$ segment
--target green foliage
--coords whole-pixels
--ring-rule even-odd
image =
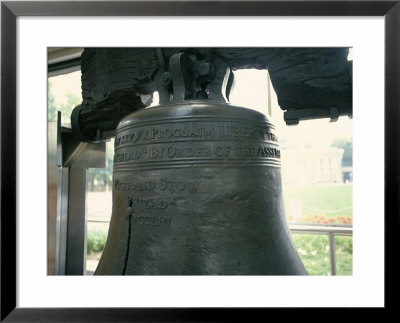
[[[291,199],[298,199],[302,200],[303,206],[303,216],[300,220],[300,222],[327,224],[348,224],[352,222],[352,186],[348,185],[333,185],[331,186],[316,186],[284,187],[283,192],[286,212],[289,216],[289,204]],[[310,275],[330,275],[331,270],[330,268],[329,237],[325,234],[300,234],[294,233],[292,236],[298,253]],[[336,236],[336,265],[337,275],[352,275],[352,237],[344,236]]]
[[[344,150],[342,162],[342,166],[352,166],[352,152],[353,150],[352,145],[352,141],[349,141],[345,139],[337,139],[333,141],[332,146],[335,147],[339,148]]]
[[[103,251],[107,238],[107,233],[103,231],[89,231],[87,235],[87,254],[91,254],[90,253]]]
[[[58,121],[57,120],[57,108],[55,103],[55,99],[51,89],[51,83],[52,82],[48,81],[48,122]]]
[[[353,259],[352,255],[353,251],[352,244],[353,240],[351,236],[335,236],[336,246],[336,255],[337,275],[352,275]]]
[[[298,253],[307,271],[311,275],[330,275],[329,248],[329,243],[327,235],[301,234],[293,234],[292,236]]]
[[[62,104],[61,105],[59,109],[62,113],[62,117],[63,123],[65,122],[70,123],[70,119],[72,111],[77,105],[81,104],[81,98],[68,91],[65,95],[67,99],[67,102]]]
[[[315,234],[292,234],[293,240],[299,255],[306,269],[310,275],[330,275],[331,271],[330,266],[330,260],[329,241],[328,236],[323,234],[319,235]],[[336,236],[336,261],[337,275],[352,275],[352,237]]]
[[[52,85],[50,80],[48,80],[48,121],[57,121],[57,112],[61,110],[62,116],[62,123],[70,123],[70,117],[73,109],[82,102],[81,98],[74,94],[69,91],[65,93],[66,102],[61,104],[56,103],[54,95],[52,91]]]

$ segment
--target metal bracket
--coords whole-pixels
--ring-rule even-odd
[[[194,100],[199,99],[203,100],[208,99],[215,101],[226,102],[228,101],[230,91],[233,84],[233,73],[227,64],[220,58],[210,54],[200,60],[196,56],[181,52],[171,56],[167,67],[161,52],[158,55],[163,62],[161,67],[157,72],[155,78],[160,99],[160,104],[167,103],[173,101]]]
[[[330,122],[335,122],[338,120],[339,116],[348,115],[348,113],[342,113],[338,108],[332,107],[331,108],[311,109],[290,109],[284,112],[284,119],[287,125],[296,125],[302,120],[308,120],[324,118],[330,118]]]

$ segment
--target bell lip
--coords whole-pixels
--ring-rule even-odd
[[[221,116],[221,112],[228,112],[226,116],[229,119],[235,119],[239,118],[244,120],[248,120],[258,122],[265,123],[275,129],[274,125],[270,121],[266,115],[258,111],[248,108],[239,106],[224,102],[207,100],[184,100],[186,101],[171,102],[166,104],[158,105],[139,110],[132,113],[123,118],[119,123],[116,130],[127,127],[139,122],[154,120],[160,120],[166,118],[176,118],[192,116],[194,117],[199,116],[207,117],[208,116]],[[170,111],[174,111],[173,115]]]

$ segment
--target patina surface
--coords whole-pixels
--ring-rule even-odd
[[[263,114],[243,108],[206,101],[182,101],[139,111],[130,115],[121,121],[116,133],[113,186],[113,211],[107,243],[95,275],[292,275],[307,274],[296,252],[286,223],[281,190],[280,153],[277,136],[274,127]]]

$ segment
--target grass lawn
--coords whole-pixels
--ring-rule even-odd
[[[289,186],[283,188],[283,193],[286,213],[289,222],[294,222],[295,219],[290,218],[290,199],[298,199],[302,201],[302,217],[296,221],[301,222],[315,222],[319,217],[325,219],[338,219],[338,217],[352,218],[352,185],[332,185],[330,186],[317,185],[313,186]],[[310,275],[330,275],[329,243],[328,236],[323,234],[292,234],[293,239],[297,250],[307,270]],[[346,236],[336,236],[336,265],[337,275],[352,275],[352,237]],[[337,223],[352,223],[350,222],[337,222],[332,220],[332,224]],[[323,221],[316,223],[326,223]]]
[[[283,194],[286,213],[289,214],[290,210],[290,199],[298,199],[302,200],[302,207],[303,216],[306,216],[310,214],[322,214],[328,217],[339,216],[352,217],[352,185],[334,185],[328,186],[317,185],[313,186],[291,186],[283,187]]]

